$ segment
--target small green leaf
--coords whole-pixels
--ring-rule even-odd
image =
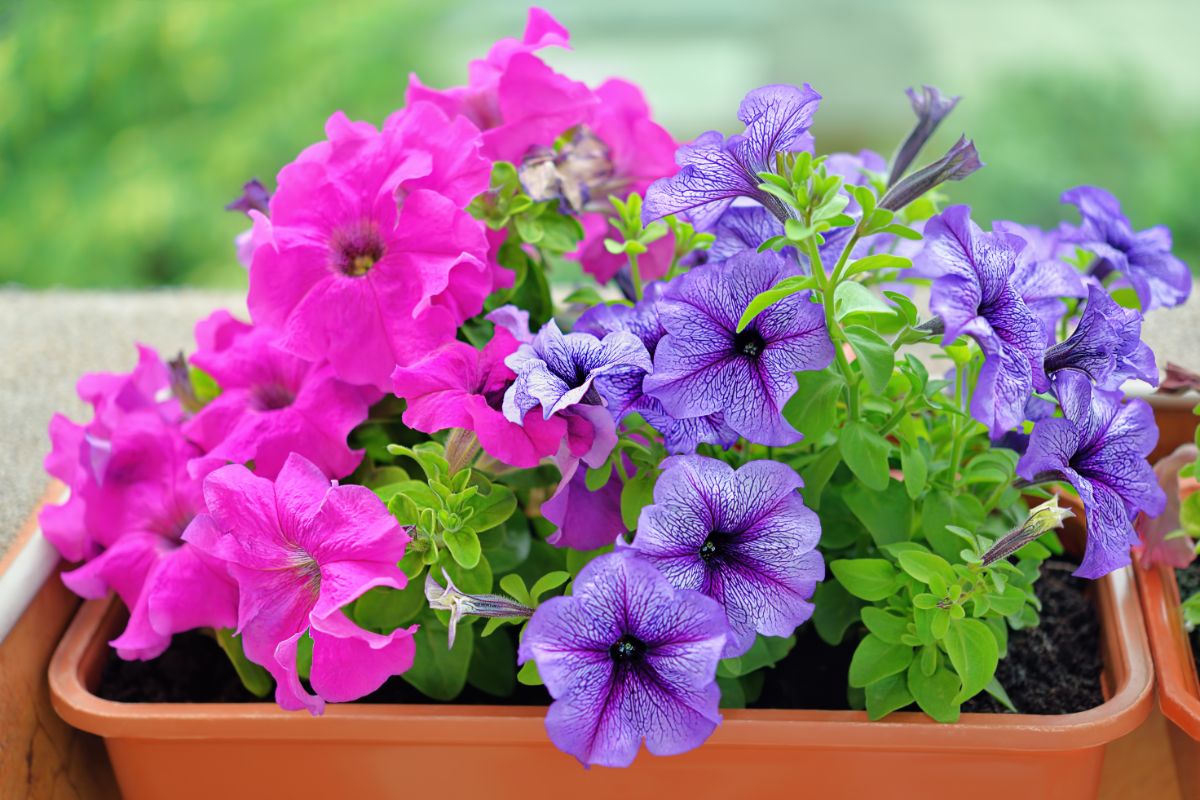
[[[813,598],[815,608],[812,618],[813,625],[821,639],[831,645],[840,644],[847,629],[860,620],[860,611],[863,607],[862,601],[854,597],[838,581],[823,581],[817,585]]]
[[[836,578],[847,592],[864,600],[873,602],[887,599],[894,591],[898,574],[892,564],[885,559],[865,558],[863,559],[842,559],[831,562],[830,568]]]
[[[851,325],[846,328],[844,332],[858,358],[858,362],[871,390],[881,395],[886,389],[893,373],[895,352],[890,344],[877,333],[869,328],[858,325]]]
[[[835,290],[835,318],[840,321],[850,314],[884,315],[891,316],[894,312],[890,306],[867,287],[860,283],[853,281],[840,282]]]
[[[657,477],[656,473],[649,470],[643,470],[626,482],[622,488],[620,503],[622,519],[627,529],[632,530],[636,529],[642,509],[653,502],[653,492]]]
[[[523,685],[532,686],[542,686],[543,682],[538,671],[537,666],[535,661],[531,659],[521,666],[517,674],[517,681]]]
[[[473,513],[466,523],[475,533],[482,533],[502,524],[512,517],[517,507],[516,495],[506,486],[489,482],[487,494],[477,493],[466,500],[465,507],[472,509]]]
[[[866,528],[875,544],[880,547],[907,541],[910,534],[912,506],[901,483],[890,481],[883,491],[873,491],[863,484],[852,483],[845,487],[841,497],[853,514]]]
[[[988,694],[994,698],[1010,711],[1017,712],[1016,708],[1006,691],[997,679],[994,676],[984,689]]]
[[[913,697],[908,688],[906,675],[901,672],[870,684],[865,687],[866,709],[871,720],[878,720],[883,718],[894,711],[904,708],[913,702]]]
[[[802,433],[807,441],[818,441],[833,425],[836,419],[838,403],[846,384],[840,373],[833,369],[796,372],[798,388],[783,408],[783,415],[790,424]]]
[[[928,585],[933,576],[937,576],[948,584],[956,581],[956,574],[950,563],[936,554],[917,551],[906,551],[898,554],[897,560],[900,566],[907,574]]]
[[[913,659],[913,647],[897,644],[889,644],[872,634],[868,634],[859,643],[852,657],[848,673],[848,682],[851,687],[864,688],[880,680],[906,670]]]
[[[474,647],[475,636],[473,627],[469,625],[459,625],[454,648],[449,648],[446,628],[431,612],[422,616],[420,626],[414,637],[416,651],[412,666],[400,676],[431,699],[446,701],[455,699],[465,686]]]
[[[566,571],[554,571],[545,575],[535,582],[529,591],[530,596],[535,604],[539,602],[542,595],[565,584],[571,578],[571,574]]]
[[[772,288],[761,293],[754,297],[743,313],[737,325],[737,332],[741,331],[765,309],[785,298],[815,286],[815,280],[810,276],[792,276],[782,280]]]
[[[961,684],[957,676],[943,668],[938,668],[932,676],[926,676],[921,670],[919,664],[914,662],[908,669],[907,676],[908,688],[921,710],[938,722],[951,723],[958,721],[961,705],[955,700]]]
[[[445,531],[443,535],[443,541],[457,563],[467,569],[473,569],[480,561],[482,551],[479,536],[473,531],[464,528],[456,531]]]
[[[883,491],[890,481],[888,457],[891,449],[891,444],[865,423],[852,419],[842,429],[839,444],[843,459],[851,470],[867,487],[876,491]]]
[[[896,614],[891,613],[879,608],[869,606],[862,609],[861,617],[868,630],[885,642],[891,644],[900,644],[902,636],[907,632],[909,620]]]
[[[241,637],[235,634],[233,630],[228,628],[218,628],[215,632],[217,641],[234,668],[242,684],[250,693],[259,698],[264,698],[269,694],[274,684],[272,677],[263,667],[249,660],[243,649]]]
[[[924,456],[919,449],[904,443],[901,447],[901,468],[904,486],[909,498],[915,501],[920,498],[926,487],[928,475],[928,464]]]
[[[998,662],[998,647],[994,636],[987,626],[975,619],[959,619],[951,622],[944,643],[951,663],[962,682],[962,688],[955,701],[961,704],[985,688],[994,677]]]
[[[531,607],[536,605],[533,600],[529,591],[526,587],[525,583],[521,576],[514,573],[501,577],[499,584],[502,591],[518,602]]]
[[[467,683],[490,695],[502,698],[511,696],[516,687],[516,656],[511,637],[507,635],[478,638],[475,642],[467,673]]]

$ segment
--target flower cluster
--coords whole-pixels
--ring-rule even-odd
[[[521,39],[503,39],[470,65],[467,85],[437,90],[410,78],[405,106],[377,125],[333,114],[321,139],[279,172],[273,191],[253,180],[230,206],[253,220],[236,245],[249,274],[249,324],[220,311],[197,326],[195,353],[168,365],[146,347],[131,374],[86,376],[78,388],[95,413],[85,426],[55,418],[47,470],[71,488],[68,502],[43,511],[42,529],[68,560],[83,562],[63,579],[86,598],[116,592],[132,614],[115,646],[122,658],[155,658],[180,630],[213,628],[249,687],[310,713],[369,694],[395,675],[434,700],[454,700],[469,683],[490,694],[512,694],[516,682],[547,688],[549,739],[585,764],[628,766],[641,749],[668,756],[698,746],[720,725],[720,708],[756,703],[765,681],[804,681],[805,662],[788,658],[802,624],[827,645],[856,640],[846,680],[873,719],[911,705],[944,722],[981,690],[1011,704],[994,675],[1010,629],[1038,623],[1033,583],[1065,516],[1043,485],[1080,495],[1089,527],[1077,574],[1097,578],[1128,563],[1136,515],[1162,512],[1165,498],[1145,460],[1157,436],[1148,405],[1120,394],[1126,381],[1158,382],[1155,356],[1141,340],[1142,311],[1183,303],[1192,283],[1164,228],[1135,232],[1110,194],[1087,186],[1063,194],[1082,219],[1047,230],[1000,220],[984,231],[963,204],[941,208],[939,188],[984,166],[966,137],[922,167],[923,148],[960,101],[931,87],[908,91],[916,122],[889,160],[873,152],[819,154],[811,130],[821,98],[810,86],[767,86],[748,92],[737,112],[740,133],[708,132],[681,146],[655,122],[638,87],[615,79],[594,88],[552,70],[537,53],[569,44],[566,29],[535,8]],[[595,281],[564,298],[549,276],[560,259],[576,259]],[[953,367],[931,378],[933,349]]]

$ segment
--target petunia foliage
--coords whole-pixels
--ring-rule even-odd
[[[766,705],[809,681],[816,654],[837,646],[850,654],[844,695],[827,699],[879,719],[906,708],[950,724],[980,694],[1020,711],[996,676],[1013,632],[1040,623],[1036,583],[1049,556],[1075,557],[1076,575],[1096,579],[1127,564],[1144,520],[1169,506],[1146,460],[1158,436],[1148,406],[1120,392],[1130,381],[1158,384],[1156,357],[1141,339],[1143,311],[1183,303],[1192,283],[1164,227],[1135,231],[1114,197],[1092,186],[1064,193],[1081,217],[1046,230],[1006,220],[983,225],[966,205],[946,205],[952,186],[984,166],[974,142],[964,136],[927,162],[921,154],[961,101],[929,86],[908,93],[916,121],[904,139],[857,152],[824,152],[813,135],[821,96],[810,86],[769,85],[747,92],[731,129],[679,143],[656,121],[641,88],[617,78],[593,87],[551,69],[540,53],[570,43],[565,27],[535,8],[521,38],[504,38],[469,66],[467,84],[439,90],[411,77],[404,107],[374,123],[332,114],[321,136],[267,183],[250,181],[229,207],[252,218],[235,255],[248,268],[248,321],[220,311],[197,326],[195,351],[167,363],[145,347],[131,373],[86,375],[77,386],[93,417],[82,424],[55,416],[46,471],[70,487],[69,499],[42,512],[44,534],[74,566],[62,579],[89,599],[115,594],[132,612],[114,647],[122,659],[154,659],[185,629],[211,629],[252,692],[314,715],[398,681],[433,701],[547,702],[547,740],[585,765],[629,766],[643,748],[660,757],[698,747],[721,725],[722,709]],[[1055,491],[1079,496],[1088,528],[1073,556],[1056,532],[1070,516]],[[1197,495],[1168,508],[1195,534]],[[1157,530],[1150,552],[1164,554],[1170,531]]]

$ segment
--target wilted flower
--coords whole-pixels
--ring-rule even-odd
[[[889,210],[898,211],[946,181],[960,181],[979,169],[983,166],[973,143],[964,137],[960,138],[941,159],[928,165],[905,177],[890,187],[879,201],[878,207]]]
[[[254,475],[242,465],[228,465],[211,474],[203,485],[208,514],[199,516],[186,532],[186,540],[215,560],[222,561],[239,587],[238,628],[247,657],[267,669],[276,680],[276,700],[285,710],[305,709],[320,715],[326,702],[351,701],[375,690],[389,677],[409,668],[414,656],[413,627],[382,635],[361,629],[341,610],[375,586],[403,589],[408,580],[398,566],[409,538],[375,494],[362,485],[333,485],[317,466],[296,454],[290,456],[274,482]],[[296,660],[301,639],[307,635],[312,639],[311,695],[301,683]]]
[[[1024,241],[1005,233],[985,233],[970,219],[968,206],[951,207],[925,224],[925,245],[916,260],[925,275],[936,275],[932,285],[930,308],[943,319],[945,345],[964,334],[976,339],[984,353],[984,361],[971,403],[972,416],[987,425],[994,439],[1024,420],[1023,411],[1034,388],[1044,392],[1047,386],[1042,364],[1045,340],[1042,325],[1018,294],[1011,280]]]
[[[554,744],[586,765],[627,766],[632,763],[643,740],[654,755],[674,755],[701,745],[720,721],[715,671],[729,631],[721,605],[696,591],[675,589],[654,567],[629,550],[599,557],[588,564],[574,580],[572,594],[544,601],[529,621],[519,648],[519,662],[535,661],[541,678],[555,701],[546,715],[546,728]]]
[[[1064,341],[1046,350],[1045,369],[1048,376],[1065,369],[1077,370],[1088,375],[1100,389],[1117,390],[1127,380],[1135,378],[1153,385],[1158,384],[1158,372],[1153,351],[1141,339],[1142,316],[1137,310],[1122,308],[1100,287],[1093,284],[1089,288],[1087,305],[1074,332]]]
[[[902,177],[941,122],[954,108],[960,100],[959,96],[946,97],[935,87],[924,85],[919,93],[913,88],[908,88],[906,92],[917,119],[915,126],[900,146],[894,158],[887,182],[888,187],[895,185]]]
[[[796,293],[767,308],[739,332],[737,328],[740,318],[755,296],[769,289],[784,278],[798,273],[798,269],[776,254],[744,253],[722,263],[700,266],[670,282],[658,311],[667,334],[657,345],[653,372],[644,379],[644,390],[660,402],[667,413],[678,420],[721,413],[725,425],[750,441],[771,445],[793,444],[802,437],[782,417],[782,408],[797,388],[795,371],[823,369],[834,359],[822,308],[810,301],[810,292]]]
[[[1075,516],[1070,509],[1058,507],[1058,497],[1054,496],[1031,510],[1025,521],[1020,526],[999,539],[982,555],[981,562],[985,567],[1014,553],[1022,547],[1051,531],[1062,527],[1064,521]]]
[[[1121,395],[1094,388],[1086,376],[1071,369],[1058,375],[1054,387],[1065,416],[1038,421],[1033,429],[1028,448],[1017,464],[1017,474],[1028,480],[1065,480],[1075,488],[1084,504],[1088,539],[1084,558],[1075,575],[1094,579],[1130,563],[1130,548],[1138,542],[1131,522],[1140,510],[1154,517],[1164,509],[1166,498],[1146,460],[1158,437],[1150,406],[1139,399],[1122,402]]]
[[[1181,506],[1186,494],[1194,493],[1198,486],[1194,477],[1189,480],[1181,477],[1180,472],[1186,466],[1195,464],[1200,454],[1195,444],[1187,443],[1179,447],[1168,456],[1159,460],[1154,466],[1154,473],[1165,495],[1166,503],[1163,513],[1156,515],[1140,514],[1135,522],[1135,529],[1141,540],[1141,565],[1165,564],[1173,568],[1182,569],[1195,560],[1197,555],[1194,541],[1181,530]]]
[[[471,615],[492,618],[527,618],[533,614],[532,609],[505,596],[492,594],[473,595],[462,592],[454,584],[448,573],[443,568],[442,573],[446,583],[444,587],[437,582],[430,571],[426,575],[424,590],[426,599],[431,609],[451,611],[448,626],[448,647],[453,648],[456,636],[456,627],[462,616]]]
[[[1168,227],[1159,226],[1136,232],[1121,211],[1120,204],[1112,194],[1096,187],[1082,186],[1066,191],[1061,201],[1078,206],[1082,220],[1080,227],[1070,237],[1072,241],[1097,255],[1090,274],[1100,280],[1117,271],[1136,292],[1144,310],[1181,305],[1189,296],[1192,286],[1191,272],[1183,262],[1172,254],[1172,238]]]
[[[807,83],[802,88],[789,85],[768,85],[749,92],[739,106],[738,117],[746,126],[743,133],[727,138],[717,131],[706,132],[689,144],[681,146],[675,157],[681,169],[674,176],[657,180],[648,188],[643,208],[643,219],[647,222],[685,211],[699,229],[709,229],[736,198],[747,197],[759,202],[780,220],[786,219],[788,214],[781,201],[759,188],[758,172],[774,172],[776,154],[811,149],[811,138],[806,134],[821,98]]]
[[[786,637],[813,614],[812,594],[824,574],[824,562],[816,547],[821,531],[817,515],[805,506],[797,491],[804,483],[791,467],[774,461],[754,460],[735,470],[720,460],[698,456],[678,456],[665,460],[654,490],[654,503],[643,508],[632,548],[657,567],[675,587],[697,590],[723,604],[732,632],[722,656],[736,657],[750,648],[758,634]]]

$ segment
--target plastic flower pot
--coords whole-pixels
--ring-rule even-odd
[[[103,737],[126,800],[259,797],[379,797],[405,795],[526,798],[533,782],[573,798],[685,796],[691,799],[778,796],[800,789],[815,797],[927,797],[932,775],[939,786],[970,786],[973,799],[1095,798],[1106,744],[1138,728],[1152,707],[1152,667],[1132,572],[1125,568],[1096,583],[1093,596],[1102,626],[1105,702],[1094,709],[1062,716],[966,714],[954,725],[937,724],[920,713],[902,712],[872,723],[862,711],[732,710],[706,746],[680,756],[657,758],[644,753],[630,769],[585,769],[552,746],[543,728],[544,708],[437,705],[331,705],[323,717],[284,712],[271,704],[126,704],[103,700],[93,693],[110,650],[107,644],[124,620],[118,603],[87,602],[63,638],[49,670],[54,707],[70,724]]]
[[[1196,664],[1182,617],[1178,586],[1172,568],[1162,564],[1147,568],[1139,564],[1138,581],[1157,678],[1159,705],[1165,717],[1170,721],[1169,736],[1180,787],[1186,800],[1200,800],[1200,686]]]

